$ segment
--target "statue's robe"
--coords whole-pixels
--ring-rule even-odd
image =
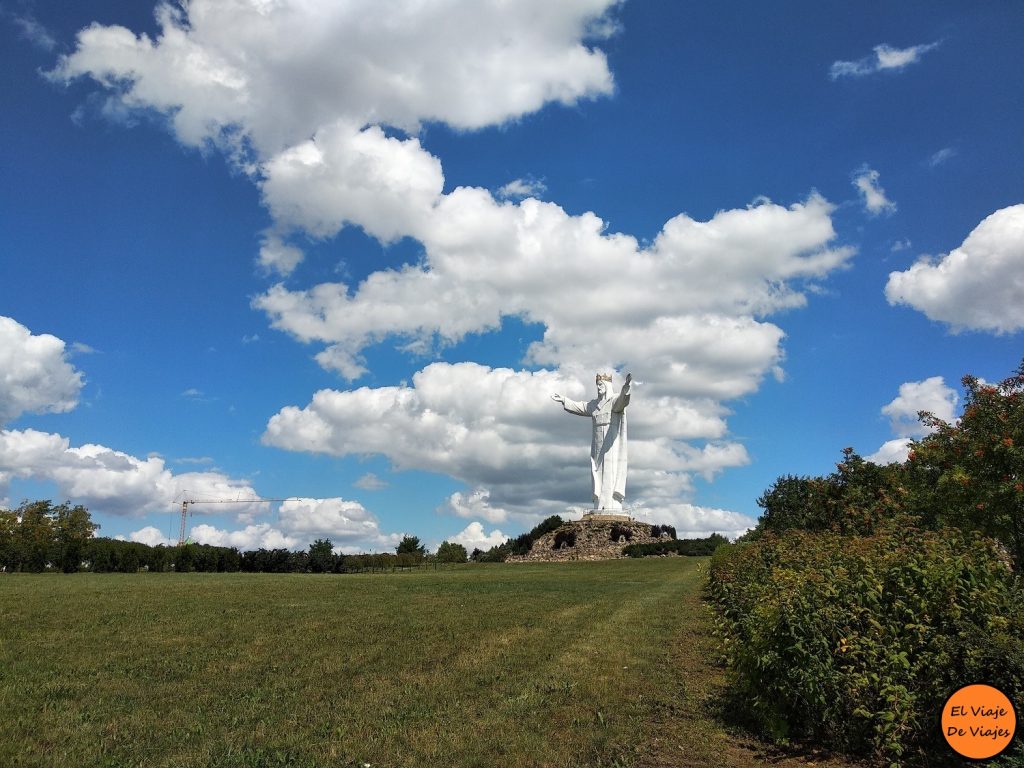
[[[613,396],[609,394],[602,400],[596,399],[586,402],[565,399],[563,405],[565,411],[575,415],[592,417],[593,431],[591,452],[592,478],[592,492],[595,509],[612,509],[621,510],[625,494],[627,467],[627,423],[625,410],[630,398],[628,391]]]

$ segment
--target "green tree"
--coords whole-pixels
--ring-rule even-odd
[[[137,549],[133,547],[127,547],[122,549],[121,556],[118,565],[118,571],[124,573],[137,573],[140,567],[140,559]]]
[[[421,544],[419,537],[406,535],[396,547],[396,553],[400,555],[403,554],[409,554],[425,556],[425,546]]]
[[[112,540],[105,538],[95,538],[87,544],[86,557],[90,564],[90,570],[95,573],[106,573],[115,570],[115,560]]]
[[[195,560],[193,566],[195,571],[200,572],[217,572],[219,568],[221,548],[210,545],[200,544],[196,544],[194,552],[195,556]]]
[[[461,544],[444,541],[438,548],[436,555],[438,563],[465,563],[469,560],[466,548]]]
[[[410,552],[404,552],[394,556],[392,567],[405,568],[410,568],[415,567],[420,564],[423,558],[422,555]]]
[[[333,545],[330,539],[318,539],[310,545],[308,556],[308,562],[310,570],[314,573],[329,573],[333,571],[336,559],[333,550]]]
[[[792,475],[786,475],[778,478],[773,485],[760,496],[756,502],[763,510],[758,525],[745,539],[758,539],[762,533],[768,531],[780,532],[791,529],[808,529],[821,528],[819,520],[826,496],[827,482],[822,478],[799,477]]]
[[[174,568],[175,572],[190,572],[194,570],[195,558],[195,545],[187,543],[179,547],[175,553]]]
[[[231,547],[219,547],[217,559],[217,572],[236,572],[240,570],[241,556],[237,548]]]
[[[25,502],[16,510],[20,521],[18,526],[17,547],[21,560],[21,569],[32,572],[43,572],[50,561],[54,546],[54,533],[52,515],[52,503],[48,500],[43,501]]]
[[[20,561],[18,553],[18,514],[13,510],[0,509],[0,570],[14,571]]]
[[[503,562],[511,555],[524,555],[529,552],[534,542],[543,535],[560,527],[564,523],[560,515],[553,515],[544,520],[528,532],[520,535],[514,539],[507,539],[502,544],[494,546],[485,552],[481,552],[474,559],[479,562]]]
[[[867,535],[873,533],[881,522],[907,511],[908,497],[905,468],[900,464],[878,465],[865,460],[850,448],[845,448],[842,460],[836,464],[836,471],[826,477],[797,477],[790,475],[780,477],[756,502],[765,510],[755,529],[744,535],[743,541],[757,540],[766,532],[780,533],[788,530],[833,531],[846,534]]]
[[[912,444],[907,463],[908,473],[917,504],[930,524],[947,524],[978,531],[999,541],[1009,550],[1018,565],[1024,563],[1024,365],[1023,361],[1016,373],[998,384],[984,384],[972,375],[962,379],[966,392],[964,410],[959,421],[951,424],[925,412],[920,414],[922,421],[935,431]]]
[[[168,568],[171,549],[163,545],[158,545],[155,547],[151,547],[147,554],[147,561],[145,564],[151,572],[165,572]]]
[[[56,561],[64,573],[77,572],[84,558],[87,543],[100,526],[92,522],[89,511],[82,505],[71,507],[68,501],[52,510],[53,518],[53,525],[56,547]]]

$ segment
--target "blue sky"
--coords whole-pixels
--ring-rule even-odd
[[[899,458],[921,407],[954,419],[964,373],[998,380],[1024,356],[1024,197],[1022,12],[1018,3],[615,3],[607,1],[392,3],[384,15],[371,2],[194,1],[183,6],[4,1],[0,11],[0,169],[0,501],[42,497],[85,503],[105,534],[156,543],[176,536],[181,498],[292,498],[275,505],[196,505],[190,524],[194,540],[239,546],[305,546],[324,535],[345,551],[390,549],[403,533],[485,547],[555,514],[578,514],[589,498],[588,424],[566,416],[548,396],[592,397],[594,371],[633,372],[627,505],[639,519],[674,523],[682,536],[741,532],[757,517],[756,497],[781,474],[827,474],[846,445],[881,461]]]

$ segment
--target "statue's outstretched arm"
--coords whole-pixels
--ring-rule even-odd
[[[612,410],[618,412],[622,412],[630,402],[630,395],[631,373],[627,374],[627,375],[623,385],[612,407]]]
[[[587,404],[582,402],[571,400],[559,394],[553,394],[552,399],[562,404],[565,411],[574,415],[587,416],[591,415],[587,409]]]

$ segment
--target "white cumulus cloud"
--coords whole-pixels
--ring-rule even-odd
[[[48,334],[36,335],[12,318],[0,316],[0,425],[18,418],[22,413],[60,413],[72,410],[77,404],[80,391],[83,386],[83,375],[68,362],[64,340]]]
[[[923,258],[904,272],[891,272],[885,290],[886,298],[891,305],[904,304],[923,312],[930,319],[946,323],[955,331],[970,330],[985,331],[997,334],[1013,333],[1024,328],[1024,204],[1017,204],[997,211],[986,218],[970,233],[961,246],[938,258]]]
[[[139,516],[156,511],[169,511],[173,502],[186,496],[196,499],[235,499],[258,498],[255,490],[247,483],[214,471],[173,473],[159,456],[151,455],[144,459],[98,444],[71,445],[70,440],[62,435],[34,430],[1,429],[0,434],[0,493],[5,492],[14,479],[29,479],[54,483],[61,497],[72,499],[96,512],[120,515]],[[25,412],[65,412],[75,408],[83,376],[66,361],[65,341],[50,335],[35,335],[11,318],[0,317],[0,424]],[[232,511],[242,516],[259,514],[259,505],[238,504]],[[203,394],[195,389],[182,392],[183,396],[199,397]],[[192,512],[202,514],[205,510],[195,507]]]
[[[166,536],[157,528],[153,526],[146,526],[138,530],[131,532],[127,538],[129,541],[141,543],[154,547],[160,545],[169,546],[177,544],[177,541],[171,539]]]
[[[882,413],[889,418],[893,432],[900,437],[921,437],[928,433],[928,429],[918,421],[918,412],[926,411],[947,422],[952,422],[955,418],[955,411],[959,398],[956,391],[945,384],[943,377],[935,376],[921,381],[904,383],[899,386],[899,395],[882,409]]]
[[[505,522],[508,516],[505,509],[492,507],[489,502],[491,492],[485,488],[478,488],[469,493],[455,492],[449,498],[443,511],[451,512],[461,517],[470,518],[482,518],[491,523]]]
[[[959,397],[956,391],[945,384],[943,377],[935,376],[921,381],[907,382],[900,385],[898,396],[881,409],[881,413],[889,418],[892,432],[899,437],[888,441],[866,459],[877,464],[899,463],[907,460],[911,439],[924,437],[932,430],[919,421],[918,412],[926,411],[947,422],[953,422]]]
[[[457,128],[474,129],[518,118],[552,102],[570,103],[611,93],[614,84],[603,52],[587,43],[611,34],[615,26],[606,15],[617,0],[524,0],[516,3],[464,0],[440,3],[388,2],[383,8],[368,0],[194,0],[181,6],[161,2],[156,11],[161,32],[155,40],[119,26],[92,25],[79,32],[75,51],[62,57],[48,76],[62,83],[88,77],[109,91],[104,112],[124,119],[139,109],[164,113],[178,139],[187,146],[216,145],[255,179],[275,223],[264,235],[257,262],[266,270],[289,275],[303,258],[302,250],[286,239],[297,230],[323,239],[350,223],[387,243],[417,229],[436,202],[444,181],[439,164],[412,135],[424,121],[440,121]],[[405,137],[386,134],[385,127],[396,129]]]
[[[882,445],[879,450],[869,456],[865,456],[864,459],[875,464],[901,464],[905,461],[910,452],[910,437],[897,437],[896,439],[890,440],[886,440]]]
[[[650,508],[645,506],[636,511],[634,516],[654,524],[667,524],[675,526],[678,538],[704,538],[715,533],[734,539],[756,525],[756,519],[728,510],[699,506],[688,503],[676,502]]]
[[[318,130],[314,138],[281,152],[264,165],[263,200],[280,228],[302,230],[317,237],[333,237],[346,223],[355,224],[384,243],[420,229],[441,192],[444,180],[439,160],[424,150],[416,137],[403,140],[388,136],[377,125],[362,129],[356,124],[339,122]]]
[[[875,453],[865,457],[866,460],[880,465],[894,463],[902,463],[908,458],[911,438],[897,438],[885,442]]]
[[[242,551],[251,551],[261,549],[293,549],[302,548],[302,540],[296,536],[290,536],[275,528],[268,523],[250,524],[240,530],[224,530],[208,524],[195,525],[191,528],[189,538],[196,543],[225,547],[234,547]]]
[[[247,483],[214,471],[174,473],[167,469],[162,458],[154,456],[143,459],[97,444],[71,446],[70,441],[62,435],[29,430],[0,430],[0,492],[12,478],[28,478],[55,483],[61,497],[73,499],[95,512],[139,517],[147,513],[169,511],[175,501],[186,497],[198,499],[238,499],[257,498],[259,494]],[[266,512],[259,505],[237,504],[230,511],[242,516]],[[209,514],[214,511],[211,506],[197,505],[190,509],[195,514]]]
[[[267,313],[273,325],[305,342],[325,342],[329,345],[316,359],[353,380],[365,372],[361,349],[390,335],[413,341],[456,343],[469,334],[497,330],[504,315],[545,324],[545,337],[529,350],[530,361],[543,365],[575,363],[588,366],[642,358],[659,376],[672,379],[671,391],[702,389],[703,394],[735,397],[752,390],[763,371],[775,363],[782,331],[753,317],[804,304],[806,300],[800,287],[844,265],[853,249],[829,246],[835,236],[830,217],[832,206],[817,195],[787,208],[764,201],[745,209],[721,212],[705,223],[680,215],[671,220],[648,249],[628,235],[604,233],[604,223],[594,215],[570,216],[557,205],[529,199],[518,204],[497,203],[486,190],[462,188],[442,197],[418,237],[427,248],[424,264],[372,273],[354,290],[344,283],[325,283],[306,290],[290,290],[280,283],[252,302]]]
[[[277,525],[266,522],[250,524],[241,529],[229,530],[206,524],[192,526],[190,537],[198,543],[234,547],[244,551],[265,548],[306,549],[316,539],[330,539],[336,551],[348,553],[392,551],[401,539],[401,534],[382,532],[376,517],[357,502],[338,498],[297,498],[284,501],[279,507]]]
[[[290,274],[304,258],[304,254],[301,249],[284,241],[280,234],[272,231],[264,234],[261,244],[258,259],[259,264],[267,273],[274,272],[284,275]],[[243,342],[258,340],[258,336],[251,337],[243,337]]]
[[[61,58],[50,77],[63,82],[87,76],[108,89],[128,108],[156,110],[167,114],[180,141],[194,147],[210,141],[229,148],[247,140],[263,159],[309,139],[322,127],[344,120],[353,125],[390,125],[414,132],[423,121],[441,121],[458,128],[473,129],[504,122],[529,113],[552,101],[568,104],[611,92],[612,80],[604,53],[584,42],[602,35],[604,16],[615,0],[524,0],[514,3],[491,0],[454,0],[450,2],[380,2],[373,0],[193,0],[181,6],[161,2],[156,11],[160,32],[156,39],[116,26],[95,23],[79,32],[75,51]]]
[[[290,535],[306,537],[311,541],[317,538],[330,538],[335,546],[348,551],[352,543],[372,542],[377,545],[392,546],[398,542],[395,536],[382,534],[377,518],[358,502],[335,498],[314,499],[302,498],[288,500],[282,503],[279,510],[280,529]]]
[[[493,529],[489,534],[485,532],[484,526],[478,521],[474,521],[456,535],[449,537],[449,541],[463,545],[470,554],[475,548],[484,551],[503,543],[508,537],[498,529]]]

